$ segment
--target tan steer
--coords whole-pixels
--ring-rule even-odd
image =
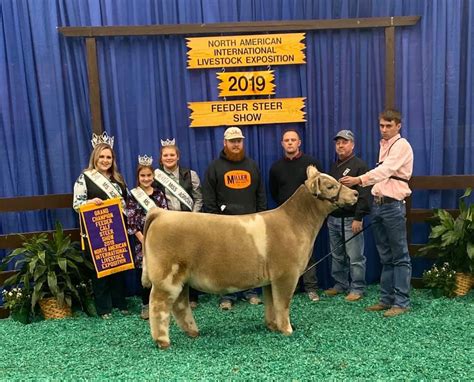
[[[307,180],[284,204],[273,210],[248,215],[234,216],[172,211],[155,208],[148,214],[144,231],[145,258],[143,264],[142,285],[151,287],[150,304],[150,324],[152,338],[161,349],[170,346],[169,331],[170,312],[172,312],[178,325],[191,337],[199,336],[199,332],[189,305],[188,284],[194,288],[207,293],[222,294],[244,290],[255,287],[263,287],[266,326],[272,330],[277,330],[286,335],[293,332],[289,317],[289,308],[298,280],[308,263],[316,237],[327,215],[339,206],[353,204],[357,201],[357,192],[342,185],[329,175],[320,173],[311,165],[307,170]]]

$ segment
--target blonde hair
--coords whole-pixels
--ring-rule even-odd
[[[109,144],[103,143],[98,143],[94,148],[90,156],[89,164],[86,170],[97,170],[96,165],[98,161],[101,152],[106,149],[110,150],[112,154],[112,163],[111,167],[109,171],[112,179],[120,184],[121,186],[126,187],[124,179],[117,169],[115,154],[112,148]]]

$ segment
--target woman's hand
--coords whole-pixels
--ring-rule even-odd
[[[100,205],[103,204],[104,201],[102,199],[95,197],[97,198],[94,198],[90,200],[89,199],[87,203],[90,204]]]

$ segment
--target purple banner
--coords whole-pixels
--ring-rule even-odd
[[[94,264],[99,278],[105,276],[115,273],[134,268],[134,266],[127,234],[122,213],[119,199],[106,200],[101,206],[92,205],[88,205],[81,207],[81,212]]]

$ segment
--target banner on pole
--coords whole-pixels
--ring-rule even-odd
[[[98,278],[134,268],[134,264],[123,216],[121,202],[119,198],[105,200],[102,205],[89,204],[83,205],[80,209],[81,218],[83,222],[93,261]]]

